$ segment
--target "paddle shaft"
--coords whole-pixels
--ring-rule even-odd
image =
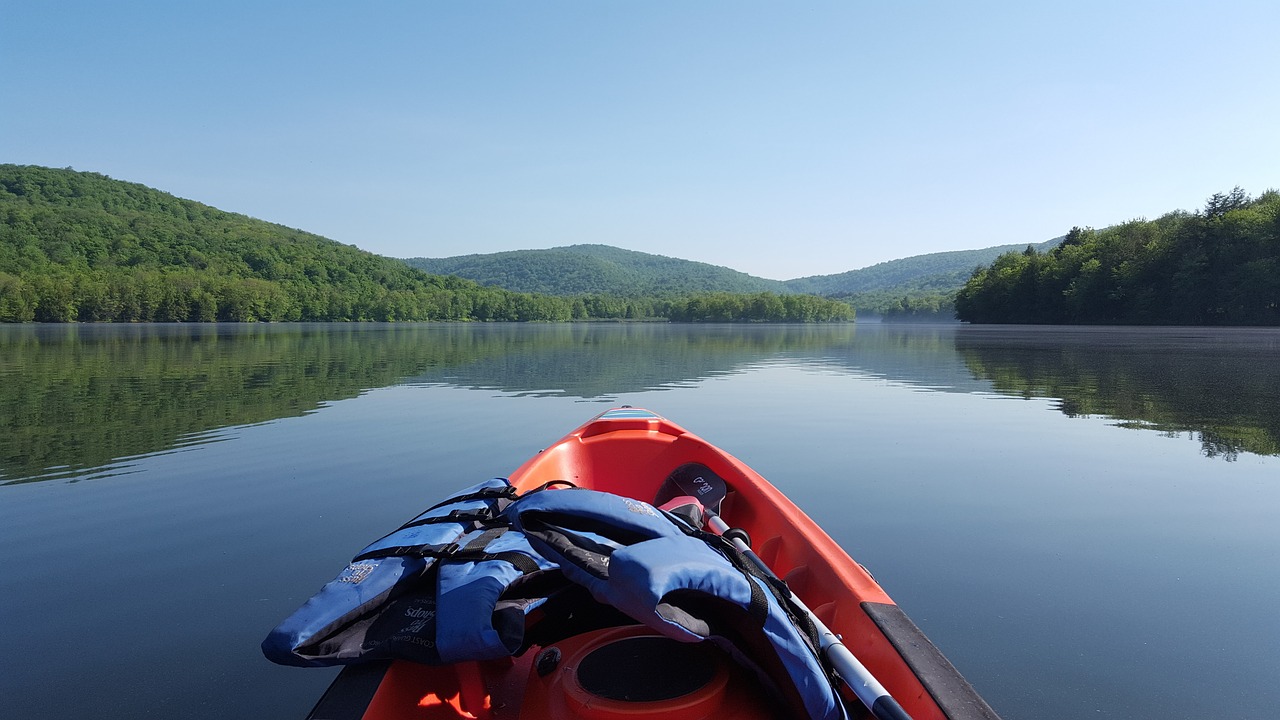
[[[909,715],[874,676],[841,641],[840,637],[833,632],[793,593],[790,598],[813,622],[818,632],[821,653],[832,665],[841,678],[878,720],[912,720]],[[740,537],[728,536],[734,546],[770,577],[777,579],[776,575],[753,551]],[[707,523],[716,534],[725,535],[730,529],[726,522],[710,509],[706,509]]]

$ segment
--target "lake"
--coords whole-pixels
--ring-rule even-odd
[[[257,648],[267,631],[326,582],[364,545],[455,489],[507,472],[598,412],[623,403],[654,410],[739,457],[784,491],[866,567],[1005,719],[1271,717],[1280,702],[1280,333],[1269,329],[984,327],[951,325],[691,326],[654,324],[494,325],[310,325],[0,326],[0,544],[8,566],[0,578],[0,697],[8,717],[303,718],[335,672],[276,667]]]

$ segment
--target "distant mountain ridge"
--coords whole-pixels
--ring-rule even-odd
[[[0,164],[0,322],[144,322],[344,320],[403,321],[440,320],[545,320],[647,318],[696,321],[796,321],[839,316],[852,305],[873,315],[922,314],[950,319],[950,299],[978,265],[994,261],[1008,246],[916,256],[844,273],[783,281],[761,278],[722,266],[595,244],[436,259],[404,260],[379,256],[316,235],[224,211],[141,185],[77,170]]]
[[[597,244],[581,244],[561,247],[437,258],[406,258],[408,265],[433,274],[458,276],[488,285],[516,291],[557,295],[614,294],[641,296],[683,294],[691,292],[774,293],[791,293],[784,282],[756,277],[725,267]]]
[[[0,164],[0,323],[38,322],[481,321],[664,320],[670,322],[843,322],[853,319],[853,308],[843,301],[815,296],[758,292],[727,293],[707,291],[728,280],[750,283],[750,277],[727,269],[607,248],[593,248],[595,266],[582,271],[599,283],[603,258],[621,256],[667,282],[671,295],[622,296],[636,287],[604,279],[600,294],[572,296],[516,292],[450,275],[430,275],[396,258],[383,257],[316,235],[221,210],[141,185],[75,169]],[[518,263],[528,268],[537,265],[526,258]]]
[[[996,246],[980,249],[943,252],[907,257],[837,274],[806,277],[783,281],[761,278],[721,266],[595,244],[436,258],[415,257],[404,260],[411,266],[433,274],[452,275],[508,290],[556,295],[615,294],[643,296],[698,292],[758,293],[763,292],[850,296],[865,293],[910,294],[924,292],[946,294],[960,289],[976,267],[989,264],[1002,254],[1031,246],[1043,252],[1062,242],[1061,236],[1044,242]]]
[[[428,276],[396,259],[380,256],[313,234],[221,210],[148,187],[96,173],[0,163],[0,322],[188,322],[239,321],[470,319],[477,304],[499,305],[518,301],[509,293],[454,277]]]
[[[1039,243],[1027,243],[996,246],[979,249],[941,252],[907,257],[837,274],[806,277],[785,281],[787,288],[793,292],[841,296],[870,292],[903,289],[949,292],[956,290],[967,281],[975,268],[988,265],[1004,253],[1023,250],[1029,245],[1041,253],[1060,244],[1065,235]]]

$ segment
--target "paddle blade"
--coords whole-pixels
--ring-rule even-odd
[[[674,498],[682,496],[689,496],[694,498],[710,513],[718,515],[723,501],[728,491],[727,483],[703,464],[697,463],[687,463],[676,468],[666,479],[655,497],[654,505],[660,506]]]
[[[676,497],[661,505],[659,509],[681,518],[687,522],[692,529],[702,529],[705,511],[703,505],[695,498],[683,495]]]

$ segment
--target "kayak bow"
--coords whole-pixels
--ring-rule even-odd
[[[508,479],[521,500],[545,487],[568,484],[638,501],[655,504],[674,469],[700,465],[725,486],[707,516],[734,528],[733,537],[750,537],[750,550],[830,635],[823,647],[838,638],[858,666],[914,720],[998,720],[998,716],[858,563],[775,487],[742,462],[672,422],[646,410],[622,406],[595,417],[521,465]],[[764,690],[759,667],[747,669],[736,654],[708,642],[677,642],[608,608],[575,609],[578,615],[598,614],[603,619],[568,637],[531,635],[517,656],[429,665],[399,659],[347,665],[309,716],[313,720],[372,720],[482,718],[489,720],[551,718],[586,720],[661,717],[665,720],[697,720],[703,718],[764,718],[793,716]],[[849,717],[867,716],[854,691],[842,685],[838,691]],[[862,681],[840,672],[851,686]],[[692,536],[710,537],[696,530],[687,530]]]

